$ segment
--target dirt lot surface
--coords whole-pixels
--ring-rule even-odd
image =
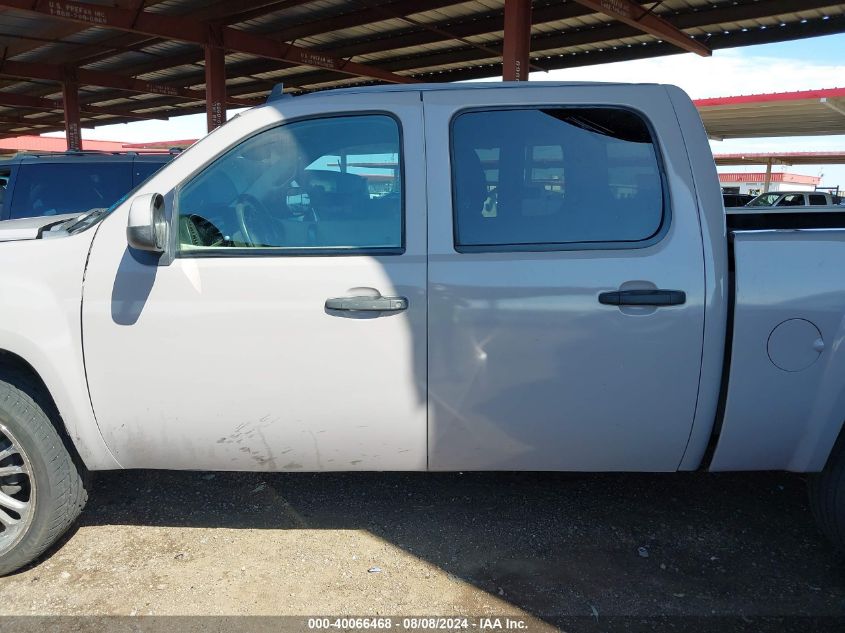
[[[689,616],[713,622],[726,615],[743,622],[756,617],[806,616],[845,617],[845,559],[835,553],[818,531],[807,508],[804,479],[788,474],[704,475],[410,474],[216,474],[139,471],[97,474],[90,502],[77,529],[42,562],[0,581],[0,615],[245,615],[406,615],[410,614],[517,615],[546,625],[573,615],[595,624],[620,617]]]

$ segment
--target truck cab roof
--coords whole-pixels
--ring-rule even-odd
[[[281,84],[272,92],[265,105],[284,99],[320,99],[328,97],[373,93],[377,94],[403,92],[434,92],[464,90],[483,90],[561,88],[608,86],[653,86],[664,85],[655,83],[625,84],[617,82],[591,82],[587,81],[571,82],[539,81],[526,82],[522,81],[486,81],[488,82],[395,84],[353,86],[346,88],[337,88],[311,92],[295,96],[288,93],[283,93]]]

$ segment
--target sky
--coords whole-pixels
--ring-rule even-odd
[[[530,80],[653,82],[674,84],[682,88],[694,99],[749,94],[841,87],[845,87],[845,34],[715,51],[710,58],[687,54],[530,74]],[[142,142],[198,138],[205,134],[206,119],[204,114],[172,118],[168,121],[147,121],[105,126],[83,130],[82,139]],[[713,153],[793,151],[822,151],[845,150],[845,136],[755,138],[711,142]],[[830,166],[775,166],[773,170],[823,177],[822,186],[845,186],[845,165]],[[763,167],[728,167],[719,171],[762,171]],[[229,110],[230,117],[241,110]]]

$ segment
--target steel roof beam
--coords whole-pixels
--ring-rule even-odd
[[[784,12],[821,8],[830,4],[830,0],[739,0],[739,4],[715,5],[704,10],[675,12],[668,16],[674,25],[682,29],[711,27],[726,22],[743,21]],[[428,55],[417,56],[416,64],[410,55],[377,62],[383,69],[390,71],[403,67],[436,80],[453,80],[496,75],[499,71],[498,63],[486,60],[483,51],[455,47],[441,53],[452,56],[452,61],[484,65],[441,72],[423,70],[430,62],[437,61]],[[750,29],[746,34],[735,30],[727,36],[718,28],[707,41],[714,49],[727,47],[792,39],[842,31],[843,19],[837,18],[822,22],[813,18],[804,25],[792,21],[782,28],[762,30]],[[553,68],[570,67],[670,54],[680,50],[667,44],[650,43],[646,46],[607,48],[603,51],[592,50],[590,54],[554,55],[543,63]],[[533,47],[537,53],[581,42],[595,42],[638,35],[640,31],[621,23],[609,23],[607,27],[572,29],[534,38]],[[283,81],[288,85],[301,81],[305,85],[329,82],[343,77],[336,72],[311,72],[229,86],[229,94],[238,95],[265,90],[269,82]],[[364,49],[367,45],[388,48],[395,43],[398,49],[403,36],[411,39],[436,37],[436,33],[403,29],[389,31],[386,38],[366,40],[353,39],[337,43],[345,49]],[[495,26],[487,28],[486,20],[495,12],[487,11],[477,19],[436,22],[454,34],[465,34],[478,22],[477,27],[485,32],[498,30]],[[244,76],[244,72],[262,73],[289,65],[264,59],[229,65],[229,76]],[[330,21],[342,27],[341,21],[354,19],[357,24],[361,24],[361,13],[351,13],[293,25],[294,30],[312,30],[327,26]],[[166,108],[180,102],[178,97],[161,97],[115,107]],[[195,72],[190,70],[173,79],[161,80],[162,83],[188,85],[202,83],[202,67]],[[109,90],[82,96],[82,102],[119,98],[120,92]],[[150,64],[146,62],[123,68],[119,72],[137,74],[132,70],[151,65],[170,66],[164,58]],[[179,66],[201,58],[201,53],[198,49],[194,54],[182,53],[177,57]],[[188,112],[190,108],[173,108],[155,114],[173,116]],[[584,7],[571,2],[556,6],[562,13],[565,7],[584,13]],[[401,2],[385,2],[384,6],[394,8],[402,4],[410,5],[420,12],[419,3]],[[535,22],[539,13],[553,10],[550,5],[534,6]],[[433,0],[431,4],[455,4],[441,0]],[[149,118],[153,115],[137,115],[133,118]],[[329,52],[339,56],[337,47]],[[282,31],[287,37],[288,29],[282,26]],[[501,10],[497,19],[501,22]]]
[[[65,0],[1,0],[0,6],[17,9],[56,19],[83,23],[101,28],[110,28],[203,45],[211,43],[207,25],[187,17],[128,10],[108,6],[88,4]],[[413,83],[414,79],[394,74],[377,68],[311,50],[271,38],[223,26],[221,30],[222,47],[226,49],[313,67],[330,69],[344,74],[375,79],[392,83]]]
[[[32,134],[28,131],[16,131],[13,129],[0,130],[0,138],[12,138]],[[35,130],[39,134],[55,132],[61,132],[64,128],[60,126],[56,127],[51,127]],[[19,150],[14,150],[7,152],[10,154],[15,154]]]
[[[81,128],[90,129],[96,125],[126,123],[135,121],[139,119],[139,115],[128,116],[122,115],[116,115],[112,118],[106,119],[93,119],[86,117],[83,105]],[[50,117],[46,117],[30,120],[41,126],[49,126],[48,129],[40,129],[34,130],[39,134],[64,130],[62,117]],[[9,124],[13,127],[29,127],[30,123],[28,119],[21,117],[16,117],[0,114],[0,125]],[[205,111],[204,106],[192,106],[188,108],[173,109],[172,114],[177,115],[197,114]],[[26,132],[16,132],[0,131],[0,136],[6,135],[15,136],[28,133]],[[157,118],[166,120],[166,117],[155,117],[149,116],[145,119]]]
[[[338,42],[319,49],[340,57],[356,56],[383,50],[392,50],[502,31],[502,10],[495,10],[456,21],[452,19],[426,24],[426,28],[390,31],[383,37],[355,39]],[[692,11],[673,15],[671,20],[680,28],[692,28],[700,26],[754,19],[777,12],[791,12],[817,8],[830,5],[831,0],[760,0],[752,2],[746,0],[746,4],[732,5],[728,7],[718,6],[709,9]],[[336,30],[362,24],[358,13],[335,17],[282,28],[280,32],[290,39],[312,36],[330,30]],[[589,15],[591,11],[574,3],[534,6],[532,21],[534,25]],[[138,64],[123,70],[134,75],[161,70],[169,66],[164,59],[148,63]],[[420,11],[419,2],[382,3],[382,13],[387,10],[397,13],[404,11],[411,13]],[[425,10],[435,9],[441,6],[455,4],[454,0],[430,2]],[[565,37],[598,32],[590,28],[560,34]],[[198,50],[191,61],[200,61],[203,55]],[[628,27],[626,33],[637,34],[639,30]],[[276,68],[288,67],[277,63]]]
[[[50,28],[44,35],[46,40],[50,42],[61,42],[66,45],[72,43],[61,41],[66,38],[86,29],[71,23],[58,23]],[[35,39],[18,38],[14,38],[4,52],[4,57],[11,58],[34,49],[43,44],[37,44]],[[152,6],[165,0],[116,0],[115,4],[119,7],[130,10],[137,10],[143,3],[147,6]],[[87,45],[81,44],[80,48]]]
[[[372,24],[392,19],[387,17],[377,20],[362,20],[361,10],[334,16],[321,18],[299,24],[288,25],[282,24],[270,26],[268,32],[282,32],[286,38],[293,40],[320,34],[337,31],[366,24]],[[400,15],[411,15],[431,11],[458,4],[466,0],[428,0],[424,3],[417,0],[400,0],[392,2],[380,2],[381,8]]]
[[[532,7],[531,0],[505,0],[504,31],[504,36],[502,48],[503,80],[508,81],[525,81],[529,80],[532,18],[531,19]]]
[[[501,10],[487,12],[473,19],[459,22],[452,20],[428,24],[420,30],[409,31],[404,29],[399,33],[389,33],[387,37],[379,39],[356,40],[327,50],[335,56],[348,57],[384,49],[393,49],[454,39],[459,39],[501,30],[503,15]],[[570,4],[558,5],[554,4],[541,6],[534,9],[532,22],[536,25],[589,14],[589,11],[578,5]],[[227,67],[227,74],[232,77],[249,75],[268,71],[293,67],[296,65],[266,60],[254,60]],[[164,69],[173,66],[163,59],[154,62],[139,64],[120,71],[137,75]],[[202,60],[202,52],[187,53],[176,58],[180,63],[185,65]],[[202,68],[197,67],[196,73],[183,76],[188,85],[202,83]],[[288,86],[297,86],[296,82],[288,78],[277,80],[268,79],[258,80],[270,85],[283,81]],[[394,6],[409,4],[404,2],[383,5],[392,11]],[[488,46],[487,54],[502,55]],[[176,78],[161,83],[177,83],[184,78]],[[448,4],[443,1],[431,4]]]
[[[52,117],[45,117],[42,119],[35,119],[2,113],[0,116],[0,124],[7,124],[22,127],[30,128],[34,126],[54,126],[57,124],[61,123],[61,119],[55,119]]]
[[[72,151],[78,151],[82,149],[80,104],[79,101],[79,87],[74,77],[68,76],[62,84],[62,100],[63,106],[65,134],[67,150]]]
[[[208,43],[205,47],[205,92],[207,96],[206,101],[207,131],[210,132],[226,122],[226,104],[227,100],[226,87],[225,53],[223,49],[217,46]],[[219,29],[214,30],[219,33]]]
[[[348,45],[342,44],[340,49],[331,48],[326,50],[334,56],[349,57],[379,49],[389,49],[453,39],[482,34],[501,29],[502,11],[496,11],[457,25],[458,29],[450,32],[448,38],[444,32],[437,34],[432,30],[454,24],[454,20],[427,25],[426,29],[410,32],[404,29],[399,34],[390,33],[387,38],[376,39],[370,38],[365,41],[355,41]],[[535,11],[535,23],[547,22],[587,14],[586,10],[576,6],[574,13],[570,5],[543,7]],[[347,24],[345,15],[336,18],[308,23],[298,27],[292,27],[292,34],[302,37],[319,33],[320,29],[327,28],[334,22],[340,28],[361,23],[360,17],[356,16],[354,23]],[[173,66],[165,59],[139,64],[121,70],[135,75],[158,71]],[[295,67],[293,63],[273,62],[266,60],[256,60],[249,62],[242,62],[260,68],[257,72]],[[185,65],[198,62],[203,58],[200,51],[179,56],[180,62]],[[407,5],[420,6],[411,2],[400,2],[382,5],[391,10],[405,10],[413,12]],[[455,4],[455,0],[441,1],[431,3],[435,7]],[[227,73],[231,76],[242,76],[234,65]],[[197,69],[197,83],[201,83],[200,75],[203,70]],[[286,36],[291,29],[285,28],[283,32]],[[278,83],[271,80],[263,80],[269,83]],[[289,86],[289,80],[284,81]],[[426,10],[433,8],[426,6]]]
[[[63,104],[61,100],[54,100],[15,93],[0,92],[0,106],[62,112]],[[141,114],[120,108],[102,106],[80,105],[80,113],[92,116],[101,116],[105,115],[144,120],[153,119],[165,119],[167,118],[156,114]],[[140,107],[144,107],[142,102],[138,102]]]
[[[679,13],[672,16],[674,23],[685,28],[701,28],[732,21],[731,15],[743,20],[755,19],[781,9],[789,11],[828,5],[830,0],[761,0],[748,4]],[[539,58],[545,50],[583,45],[598,41],[607,41],[639,36],[642,32],[625,24],[610,22],[603,26],[559,31],[532,37],[531,48]],[[467,63],[501,55],[501,41],[485,45],[497,55],[465,46],[377,61],[380,67],[390,71],[413,71],[418,69],[420,74],[432,75],[425,68],[453,62]],[[348,43],[339,43],[330,51],[337,55],[364,54],[383,48],[388,49],[401,48],[403,37],[410,38],[409,44],[416,45],[435,41],[431,32],[418,32],[404,35],[392,35],[387,38]],[[492,32],[501,28],[501,11],[475,20],[450,26],[443,23],[434,23],[462,37]],[[581,6],[570,3],[533,8],[533,23],[537,24],[590,13]],[[286,85],[300,85],[307,86],[331,81],[340,78],[336,73],[315,70],[282,77],[274,81],[284,81]],[[230,66],[228,70],[230,76],[262,73],[285,67],[265,60],[255,60]],[[257,83],[232,85],[230,93],[235,95],[258,91],[262,89]],[[601,62],[592,60],[604,55],[601,51],[593,51],[588,55],[578,55],[579,65]],[[444,72],[444,79],[465,71],[474,77],[485,76],[470,69]],[[767,37],[777,37],[777,33],[770,29],[759,32]],[[498,69],[488,69],[483,71],[489,77],[498,73]],[[751,36],[750,32],[723,37],[737,38]],[[200,71],[191,75],[198,83],[202,81]],[[803,29],[809,25],[797,25]],[[621,53],[614,58],[622,59]]]
[[[819,8],[830,4],[830,0],[760,0],[727,6],[715,5],[710,9],[672,15],[672,22],[680,28],[692,28],[698,26],[753,19],[769,14]],[[402,47],[403,42],[414,45],[432,42],[444,39],[431,32],[410,31],[404,29],[400,32],[391,31],[386,38],[350,42],[341,44],[341,48],[334,48],[330,52],[337,56],[348,56],[372,51],[374,46],[385,49]],[[456,36],[468,36],[499,30],[501,20],[501,11],[491,11],[465,22],[446,21],[434,24],[448,30]],[[360,16],[356,13],[349,13],[337,17],[313,21],[285,28],[285,33],[303,37],[333,27],[342,28],[360,23]],[[176,65],[186,65],[199,62],[202,58],[202,51],[194,51],[169,59],[165,58],[120,69],[122,73],[136,75],[163,69]],[[574,2],[561,5],[534,6],[534,23],[579,16],[590,12]],[[411,0],[400,0],[396,2],[386,2],[382,6],[398,12],[419,10],[419,4]],[[592,31],[591,30],[569,31],[556,35],[562,40],[573,38],[581,40]],[[257,66],[255,72],[262,72],[291,66],[280,62],[274,64],[265,62],[263,68],[258,62],[246,62]],[[428,10],[455,3],[454,0],[433,0],[424,7]],[[104,97],[115,98],[117,93],[109,92]],[[628,27],[627,34],[635,34],[636,30]],[[236,76],[239,72],[234,68],[230,76]],[[479,60],[483,57],[477,54],[472,57]],[[202,75],[202,69],[198,67],[198,77]],[[83,102],[90,101],[90,97],[83,97]],[[201,78],[192,83],[203,83]],[[171,79],[166,83],[176,83]],[[287,84],[292,80],[285,78]]]
[[[57,32],[52,38],[25,38],[21,36],[12,36],[21,41],[28,39],[39,43],[23,48],[12,45],[5,56],[10,58],[43,44],[59,41],[64,45],[74,46],[73,52],[67,56],[67,62],[82,66],[113,57],[127,51],[140,51],[161,39],[142,34],[127,37],[125,33],[95,43],[85,44],[64,40],[62,36],[68,36],[86,29],[75,23],[61,23],[62,30]],[[229,0],[221,0],[209,7],[191,11],[190,16],[194,19],[204,21],[218,21],[223,24],[236,23],[228,18],[235,12],[242,12],[248,6],[268,5],[268,0],[240,0],[236,6]],[[125,8],[138,8],[141,0],[134,0],[130,3],[118,2],[118,6]],[[190,54],[190,61],[185,63],[197,63],[202,60],[202,55],[195,51]],[[161,3],[165,0],[146,0],[145,8]],[[284,0],[285,8],[290,1],[299,4],[312,0]],[[158,69],[171,67],[166,60]],[[264,6],[264,10],[271,10],[270,6]],[[275,4],[279,4],[279,0],[275,0]]]
[[[117,37],[109,37],[104,43],[119,41],[119,46],[105,47],[110,49],[111,53],[95,53],[87,55],[76,55],[71,57],[69,62],[80,62],[76,65],[83,66],[129,51],[136,51],[155,42],[158,38],[140,34],[129,37],[124,33],[120,33]],[[217,14],[213,11],[221,11],[220,6],[224,5],[231,8],[231,0],[223,0],[205,9],[195,10],[191,15],[198,20],[204,20],[213,18]],[[132,0],[132,4],[128,8],[118,3],[118,6],[136,10],[152,6],[165,0]],[[250,0],[240,0],[241,4]]]
[[[96,125],[111,125],[117,123],[130,123],[138,120],[138,116],[115,115],[112,119],[93,119],[86,117],[83,109],[82,116],[82,129],[88,129],[92,128]],[[36,131],[40,134],[47,132],[60,132],[64,130],[63,120],[62,117],[51,117],[32,120],[38,121],[38,125],[47,125],[52,127],[48,130],[40,129]],[[181,116],[184,114],[199,114],[205,111],[205,106],[192,106],[189,108],[181,108],[172,111],[173,116]],[[15,127],[28,127],[28,122],[25,118],[23,125],[16,120],[22,117],[10,117],[0,114],[0,125],[7,123]],[[25,132],[18,132],[14,134],[25,134]],[[10,121],[4,121],[4,119],[14,119]]]
[[[360,12],[356,11],[336,16],[292,25],[274,26],[286,39],[292,41],[301,38],[361,25],[362,21]],[[439,9],[461,3],[462,0],[428,0],[425,6],[420,6],[418,0],[400,0],[392,2],[383,2],[380,6],[381,11],[410,14]],[[582,8],[569,5],[554,5],[541,8],[535,11],[536,23],[540,21],[550,21],[583,15],[590,13]],[[502,11],[487,12],[479,18],[474,17],[465,24],[471,28],[464,35],[481,34],[492,31],[500,30]],[[154,62],[139,64],[120,70],[136,75],[166,69],[172,66],[165,57]],[[400,39],[408,37],[408,31],[403,30],[399,34],[389,33],[389,38],[377,40],[368,37],[365,46],[372,51],[374,41],[383,48],[393,48],[402,46],[402,42],[394,42],[390,38]],[[419,43],[429,43],[449,39],[442,36],[432,35],[429,28],[437,27],[439,23],[427,26],[430,32],[420,31],[416,33],[424,38]],[[200,62],[203,58],[202,52],[198,52],[184,54],[179,58],[184,65]],[[330,54],[336,57],[351,57],[357,54],[353,51],[327,49]],[[276,68],[295,67],[296,63],[279,61]],[[201,12],[198,19],[208,19],[207,12]],[[234,22],[230,19],[232,15],[220,21],[225,24]],[[269,30],[262,33],[270,37],[277,31]],[[548,9],[554,9],[555,15],[546,17]],[[152,43],[159,38],[150,38],[146,43]],[[418,42],[410,41],[407,45],[414,45]],[[295,4],[299,4],[303,0],[295,0]],[[386,16],[384,20],[393,19]],[[448,24],[455,23],[451,19]],[[98,60],[104,57],[98,56]]]
[[[175,61],[186,55],[172,57],[143,51],[144,48],[150,46],[160,40],[143,35],[131,35],[120,32],[121,46],[101,44],[101,48],[106,50],[87,53],[83,50],[78,50],[81,54],[69,56],[67,63],[79,66],[84,66],[111,59],[124,53],[135,52],[154,58],[156,62],[148,62],[163,64],[162,68],[168,68],[179,64]],[[195,63],[203,58],[196,50],[191,50],[190,63]],[[123,74],[138,74],[129,72]],[[114,41],[110,39],[105,42]],[[170,62],[169,66],[165,61]]]
[[[203,21],[212,21],[223,25],[236,23],[239,16],[244,20],[261,15],[266,11],[274,11],[304,3],[313,0],[276,0],[273,5],[264,6],[260,13],[256,5],[267,5],[268,0],[243,0],[235,5],[229,0],[222,0],[207,8],[196,10],[189,14],[192,19]],[[139,35],[128,38],[123,34],[120,34],[121,47],[109,47],[103,41],[98,45],[102,48],[111,49],[111,54],[95,51],[84,57],[74,55],[70,59],[82,66],[105,59],[125,51],[137,50],[157,42],[161,38]],[[133,66],[121,71],[134,75],[169,68],[165,57],[155,62]],[[322,22],[298,23],[291,28],[297,29],[305,25],[307,33],[313,35],[321,32]],[[459,3],[457,0],[429,0],[425,10],[430,10]],[[403,11],[414,12],[410,7],[418,7],[414,2],[400,1],[392,4],[388,2],[382,5],[388,8],[395,6]],[[289,27],[285,24],[284,33],[289,41],[305,36],[299,32],[288,34]],[[188,63],[197,63],[203,59],[202,52],[196,51],[190,55]],[[348,26],[355,26],[361,24],[360,16],[353,13],[355,19],[350,21]],[[244,17],[243,11],[250,7],[254,15]],[[105,42],[111,42],[116,38],[110,38]],[[350,13],[339,18],[348,18]],[[152,0],[148,0],[147,6],[151,5]],[[164,0],[155,0],[154,4]]]
[[[787,41],[801,38],[840,33],[845,33],[845,19],[823,21],[820,19],[808,24],[793,23],[781,28],[757,29],[746,32],[733,32],[729,34],[715,33],[707,40],[713,50],[760,44]],[[623,46],[606,48],[602,51],[593,51],[589,54],[566,54],[562,56],[553,55],[548,59],[543,59],[544,64],[553,69],[570,68],[672,55],[682,53],[678,48],[665,42],[650,44],[646,46],[634,45],[630,48]],[[497,64],[485,63],[473,67],[442,71],[429,71],[416,73],[415,77],[425,80],[440,81],[462,81],[493,76],[498,72]],[[243,90],[239,94],[246,94],[249,90]],[[825,131],[825,134],[840,133]]]
[[[240,0],[235,6],[228,0],[224,0],[221,4],[225,6],[218,16],[209,16],[201,14],[199,19],[208,20],[217,20],[224,25],[236,24],[274,12],[308,3],[313,0]]]
[[[709,56],[713,53],[710,48],[695,40],[668,21],[637,3],[630,0],[574,0],[580,4],[596,12],[603,13],[617,20],[687,51],[703,56]]]
[[[347,40],[326,49],[331,54],[338,57],[349,57],[381,50],[398,49],[453,39],[457,40],[502,30],[503,10],[492,10],[468,19],[439,21],[410,29],[404,29],[388,32],[385,37]],[[283,29],[285,36],[304,37],[317,34],[322,31],[343,28],[361,24],[359,13],[351,13],[332,18],[317,20]],[[588,15],[590,10],[574,3],[559,4],[553,3],[533,7],[532,24],[540,24]],[[186,65],[200,62],[203,57],[202,51],[191,51],[170,59],[166,58],[134,65],[120,70],[123,74],[139,75],[164,69],[177,65]],[[228,76],[244,76],[239,68],[255,68],[257,72],[294,67],[294,64],[264,60],[255,60],[228,67],[227,72]],[[420,12],[419,2],[401,0],[381,4],[380,13]],[[203,69],[198,66],[196,73],[186,76],[185,84],[189,85],[202,83]],[[426,5],[425,11],[454,4],[456,0],[433,0]],[[176,78],[161,83],[175,84],[183,80]],[[576,38],[591,31],[567,34]],[[617,24],[631,33],[636,33],[635,29]],[[502,55],[487,47],[489,54]],[[296,85],[289,79],[285,78],[286,85]],[[111,97],[116,97],[116,93],[108,93]],[[776,0],[762,0],[768,2]]]
[[[129,92],[145,94],[159,94],[190,99],[200,101],[206,101],[206,94],[202,91],[158,83],[149,82],[131,77],[94,70],[80,68],[75,71],[76,78],[79,84],[115,89]],[[22,79],[38,79],[48,81],[63,82],[65,67],[37,62],[0,61],[0,76],[16,77]],[[230,97],[227,102],[242,107],[248,107],[258,104],[254,101]]]
[[[584,53],[544,56],[544,51],[598,41],[616,40],[639,35],[637,31],[624,24],[611,23],[599,29],[559,32],[532,38],[532,49],[546,67],[558,69],[584,66],[681,53],[679,49],[667,43],[651,43],[647,45],[609,46],[602,51],[594,50],[588,54]],[[416,70],[415,78],[433,81],[456,81],[496,76],[500,71],[498,61],[483,61],[489,57],[477,50],[465,47],[442,50],[425,55],[410,55],[402,58],[385,60],[381,65],[388,70]],[[715,49],[783,41],[814,36],[845,32],[845,19],[823,21],[819,19],[803,24],[796,22],[774,29],[739,31],[725,34],[720,30],[711,35],[707,42]],[[323,72],[312,72],[285,76],[284,81],[292,81],[305,86],[312,86],[337,80],[336,74]],[[677,16],[678,23],[683,20],[689,28],[713,25],[710,17],[715,11],[701,11]],[[451,62],[474,63],[475,67],[451,69],[443,71],[422,69]],[[232,94],[246,94],[257,91],[251,84],[240,84],[232,89]],[[489,46],[501,47],[501,42]]]

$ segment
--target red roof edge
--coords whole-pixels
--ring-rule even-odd
[[[174,140],[158,141],[142,143],[126,143],[122,145],[126,149],[168,149],[172,147],[186,147],[191,145],[196,142],[197,139],[182,139],[180,140]]]
[[[699,108],[704,107],[760,103],[814,99],[829,98],[845,98],[845,88],[831,88],[825,89],[763,94],[719,97],[694,100],[694,104]]]
[[[760,158],[787,158],[791,157],[798,158],[803,158],[807,157],[812,158],[837,157],[845,156],[845,150],[840,151],[825,151],[811,152],[807,151],[791,152],[756,152],[724,153],[714,154],[714,159],[738,159],[747,158],[751,159]]]

